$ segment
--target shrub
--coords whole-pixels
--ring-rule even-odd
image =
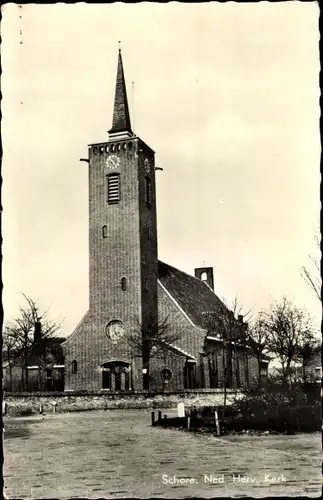
[[[320,388],[316,385],[293,384],[293,385],[275,383],[269,379],[261,388],[254,388],[248,391],[244,398],[234,402],[233,409],[241,415],[240,420],[236,418],[225,419],[223,424],[226,429],[242,425],[245,429],[266,430],[273,430],[279,432],[311,432],[320,430],[321,424]]]
[[[33,413],[32,409],[28,408],[20,408],[22,409],[18,409],[18,411],[16,413],[17,415],[22,416],[29,416],[33,415],[34,411]]]
[[[319,431],[321,427],[321,406],[320,387],[316,384],[283,384],[269,379],[260,387],[252,388],[246,392],[243,398],[236,399],[232,406],[215,406],[201,407],[193,406],[185,412],[191,415],[191,428],[201,427],[210,428],[215,428],[214,411],[218,412],[220,424],[223,432],[254,430],[259,431],[272,431],[282,433],[307,432]]]
[[[258,400],[271,405],[286,403],[292,406],[320,403],[321,399],[320,388],[319,384],[311,384],[295,383],[291,384],[278,382],[272,378],[267,378],[260,387],[256,386],[251,388],[245,392],[245,397],[241,400]],[[239,403],[239,400],[235,399],[235,403]]]

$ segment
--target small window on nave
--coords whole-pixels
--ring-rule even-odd
[[[121,289],[124,291],[126,291],[127,287],[127,279],[124,277],[122,277],[121,280]]]
[[[72,362],[72,372],[73,374],[77,373],[77,362],[78,361],[74,360]]]
[[[107,238],[107,225],[103,225],[102,228],[102,236],[103,238]]]

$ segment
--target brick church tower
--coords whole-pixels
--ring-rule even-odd
[[[137,331],[139,323],[146,328],[153,318],[157,318],[157,289],[158,267],[154,151],[132,132],[127,97],[121,51],[119,48],[113,119],[107,142],[89,145],[89,293],[89,311],[65,344],[66,387],[75,390],[80,388],[92,390],[104,388],[120,390],[136,388],[141,389],[143,373],[142,367],[145,360],[139,359],[139,353],[132,352],[127,337]],[[76,369],[68,369],[77,358]],[[112,378],[110,376],[113,366],[117,367]]]
[[[88,158],[89,176],[89,309],[74,331],[63,344],[65,380],[64,391],[105,391],[116,392],[146,389],[157,391],[220,387],[224,385],[225,369],[225,356],[221,330],[210,331],[208,315],[227,315],[232,322],[233,315],[215,294],[212,268],[196,268],[194,277],[157,259],[156,195],[155,180],[154,151],[132,132],[126,91],[121,52],[119,49],[115,96],[112,125],[107,142],[90,145]],[[233,353],[231,385],[248,385],[259,364],[248,346],[238,342]],[[163,320],[168,326],[167,334],[154,345],[151,339]],[[245,331],[241,318],[237,318],[236,331]],[[154,357],[150,355],[154,346]]]

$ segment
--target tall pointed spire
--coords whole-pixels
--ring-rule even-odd
[[[116,83],[115,96],[112,127],[108,132],[110,137],[121,137],[123,136],[128,137],[134,135],[131,129],[131,125],[129,111],[125,81],[122,60],[121,49],[119,45],[118,63]]]

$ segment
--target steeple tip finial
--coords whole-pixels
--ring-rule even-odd
[[[108,132],[110,137],[120,136],[120,134],[129,136],[133,135],[131,128],[130,118],[128,104],[125,80],[124,76],[122,59],[121,50],[121,41],[118,41],[119,49],[116,84],[113,118],[112,128]]]

